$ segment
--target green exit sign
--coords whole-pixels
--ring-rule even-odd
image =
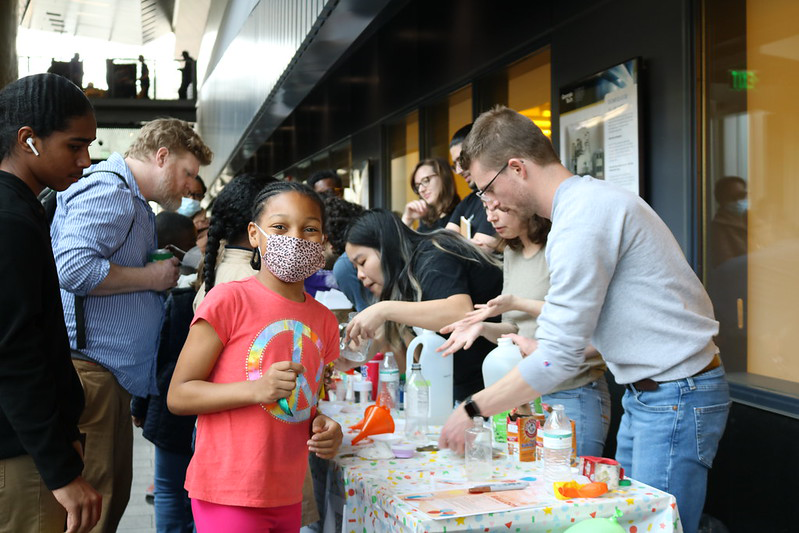
[[[732,89],[740,91],[751,90],[755,88],[755,85],[759,80],[755,72],[751,70],[730,70]]]

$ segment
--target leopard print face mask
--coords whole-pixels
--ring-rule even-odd
[[[261,256],[262,262],[277,278],[286,283],[292,283],[304,280],[325,266],[324,249],[322,244],[315,242],[284,235],[273,234],[269,235],[256,224],[256,226],[267,239],[266,252]]]

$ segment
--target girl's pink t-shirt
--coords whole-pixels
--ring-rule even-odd
[[[197,310],[192,324],[204,319],[213,327],[224,346],[208,380],[217,384],[259,379],[274,362],[291,360],[301,363],[307,370],[297,378],[297,386],[287,401],[293,415],[286,415],[277,404],[261,404],[209,414],[201,414],[198,418],[195,451],[188,468],[185,485],[190,497],[219,504],[252,507],[272,507],[294,504],[302,500],[302,485],[308,461],[308,442],[325,365],[339,356],[339,338],[336,318],[329,310],[306,293],[304,303],[288,300],[268,289],[254,277],[217,285],[206,297]]]

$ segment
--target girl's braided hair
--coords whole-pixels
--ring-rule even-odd
[[[217,258],[220,245],[223,240],[229,243],[234,242],[246,237],[248,224],[250,222],[252,209],[255,200],[259,192],[274,179],[266,175],[251,173],[244,173],[238,175],[225,186],[215,200],[209,229],[204,260],[204,279],[206,292],[210,291],[215,284]]]

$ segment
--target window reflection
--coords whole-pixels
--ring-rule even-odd
[[[799,102],[795,90],[799,76],[799,30],[794,22],[799,15],[799,3],[746,0],[706,0],[705,5],[705,178],[705,277],[720,326],[718,341],[727,370],[752,373],[795,383],[799,382],[799,358],[794,357],[794,339],[799,309],[799,181],[794,175],[799,164],[799,128]]]

